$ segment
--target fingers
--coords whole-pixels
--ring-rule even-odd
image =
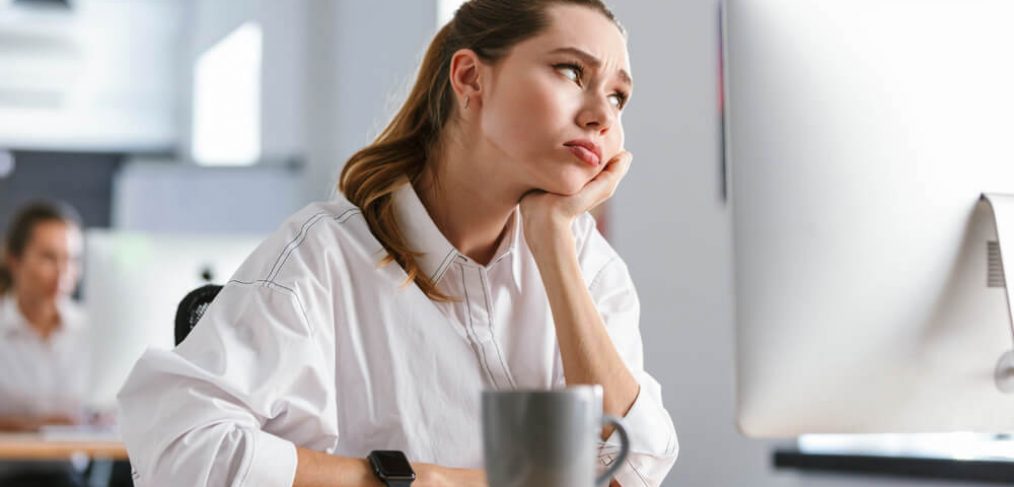
[[[630,168],[632,162],[633,156],[630,152],[624,150],[614,157],[603,171],[604,173],[609,171],[610,177],[615,178],[614,185],[618,185],[619,181],[626,175]]]
[[[548,194],[541,190],[533,190],[521,196],[522,214],[529,213],[528,206],[547,204],[554,206],[570,217],[574,217],[597,206],[611,198],[617,189],[621,180],[625,177],[630,168],[633,157],[631,153],[626,150],[622,150],[605,164],[604,168],[577,193],[569,196]],[[551,197],[546,201],[544,197]]]
[[[634,156],[628,151],[622,150],[609,161],[603,171],[603,172],[610,171],[615,171],[619,168],[623,169],[624,173],[628,170]]]
[[[589,190],[597,196],[595,204],[597,205],[613,196],[621,181],[630,169],[633,157],[631,153],[624,150],[611,159],[603,170],[594,180],[589,183]],[[601,188],[592,188],[593,183]]]

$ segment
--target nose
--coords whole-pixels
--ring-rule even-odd
[[[577,124],[584,128],[598,131],[600,135],[605,135],[615,123],[616,119],[615,110],[609,101],[608,97],[600,94],[589,94],[586,98],[586,102],[578,116]]]

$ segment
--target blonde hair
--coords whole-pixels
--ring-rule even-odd
[[[439,291],[434,281],[422,272],[416,259],[421,255],[412,249],[398,226],[391,195],[403,184],[417,181],[429,161],[436,156],[442,130],[454,112],[456,104],[450,82],[450,59],[459,49],[472,49],[484,62],[494,63],[504,57],[514,45],[539,33],[550,25],[546,9],[553,4],[572,4],[590,7],[602,13],[623,31],[610,10],[600,0],[471,0],[462,5],[456,12],[453,19],[438,32],[427,48],[414,85],[406,101],[387,126],[371,144],[352,155],[345,165],[340,177],[338,188],[348,200],[361,209],[371,231],[388,253],[381,261],[382,266],[396,261],[406,272],[408,281],[414,281],[429,298],[440,301],[450,301],[450,297]]]

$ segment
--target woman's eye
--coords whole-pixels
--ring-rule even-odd
[[[580,83],[582,74],[582,71],[580,67],[576,65],[564,63],[556,65],[556,68],[564,73],[567,78],[575,82]]]
[[[614,93],[616,94],[610,95],[610,99],[614,101],[612,103],[614,107],[621,109],[626,105],[627,96],[621,93]]]

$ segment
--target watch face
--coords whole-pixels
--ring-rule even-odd
[[[410,464],[404,454],[400,451],[373,451],[370,456],[371,459],[385,478],[402,478],[409,479],[414,478],[414,472]]]

